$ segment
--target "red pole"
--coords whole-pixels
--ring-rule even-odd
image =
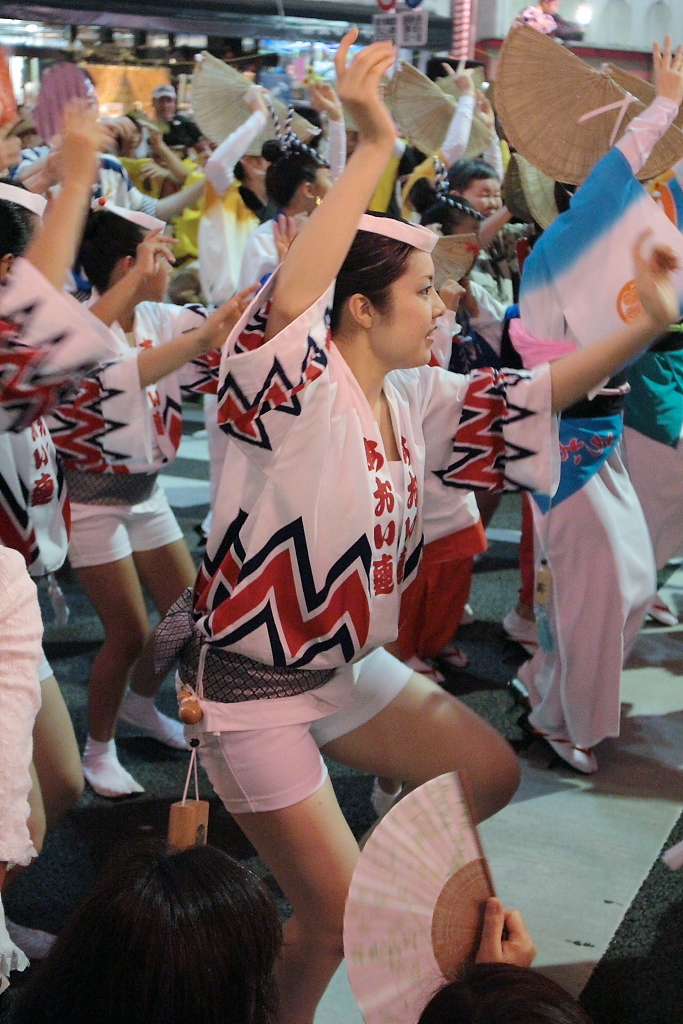
[[[455,59],[472,59],[474,52],[474,38],[475,34],[474,19],[476,15],[476,0],[452,0],[452,39],[451,56]]]

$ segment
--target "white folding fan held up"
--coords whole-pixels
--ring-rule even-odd
[[[350,984],[367,1024],[414,1024],[431,996],[465,963],[473,958],[479,945],[485,902],[494,892],[490,874],[458,773],[450,773],[432,780],[405,796],[378,824],[362,852],[350,885],[344,921],[344,946]]]

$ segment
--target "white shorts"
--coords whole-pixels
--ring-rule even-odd
[[[76,569],[111,563],[120,560],[134,552],[152,550],[182,539],[183,535],[162,487],[158,481],[150,498],[133,506],[72,503],[72,525],[68,554],[71,565]]]
[[[332,740],[350,732],[371,720],[403,690],[413,671],[381,647],[353,667],[356,681],[351,702],[341,710],[315,721],[261,729],[202,734],[199,752],[202,763],[216,793],[231,814],[277,810],[298,803],[315,793],[324,783],[328,773],[319,749]]]
[[[53,670],[43,651],[42,660],[38,672],[38,677],[41,684],[53,675]]]

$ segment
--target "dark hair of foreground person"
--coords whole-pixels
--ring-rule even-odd
[[[467,966],[455,981],[449,983],[432,997],[420,1016],[418,1024],[592,1024],[591,1019],[579,1004],[559,985],[536,970],[507,963],[480,963]]]
[[[211,847],[195,847],[182,852],[169,851],[161,843],[119,847],[92,892],[67,922],[52,950],[18,1000],[12,1024],[189,1024],[271,1024],[277,1013],[277,993],[274,970],[282,939],[281,925],[273,899],[255,875],[226,854]]]

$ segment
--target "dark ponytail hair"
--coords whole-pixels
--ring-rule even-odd
[[[482,216],[466,199],[452,197],[447,201],[439,196],[436,189],[427,178],[419,178],[409,192],[409,200],[420,217],[420,224],[425,225],[439,224],[443,235],[452,235],[469,219],[476,221],[484,220]]]
[[[29,210],[10,200],[2,199],[0,203],[0,258],[6,255],[21,256],[27,248],[34,230],[33,216]],[[23,185],[7,178],[1,178],[0,182],[24,189]]]
[[[465,967],[457,979],[447,984],[433,996],[419,1017],[418,1024],[591,1024],[591,1019],[579,1004],[558,984],[537,971],[503,963],[473,964]]]
[[[305,182],[315,183],[319,167],[327,166],[316,157],[314,151],[304,152],[295,149],[283,151],[276,140],[269,140],[263,145],[262,154],[269,163],[265,177],[265,182],[268,199],[280,209],[287,207],[291,202],[299,186]]]
[[[337,277],[330,322],[332,333],[338,329],[344,304],[352,295],[360,293],[368,298],[379,312],[384,313],[389,310],[389,288],[406,270],[410,256],[416,250],[410,244],[370,232],[359,230],[356,235]]]
[[[90,211],[77,261],[82,265],[90,283],[102,294],[109,288],[114,269],[119,260],[128,256],[135,257],[137,248],[145,236],[144,228],[106,209]]]

